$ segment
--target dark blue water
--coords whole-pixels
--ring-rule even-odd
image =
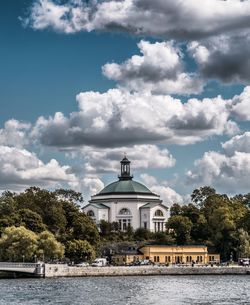
[[[63,304],[68,305],[93,304],[97,305],[118,304],[124,305],[133,304],[153,305],[178,304],[230,304],[235,305],[246,304],[250,304],[250,276],[155,276],[139,277],[111,277],[89,278],[69,278],[47,279],[0,279],[0,305],[13,304],[17,305],[50,304]]]

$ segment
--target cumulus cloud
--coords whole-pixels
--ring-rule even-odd
[[[94,1],[70,0],[61,2],[50,0],[35,0],[31,8],[30,15],[23,21],[31,26],[35,29],[40,29],[50,28],[56,31],[67,33],[73,33],[81,31],[91,31],[95,30],[114,31],[124,31],[138,35],[147,35],[166,38],[196,39],[233,31],[241,31],[250,27],[250,2],[239,0],[203,0],[202,3],[197,0],[180,0],[176,1],[168,0],[114,0]]]
[[[136,144],[171,143],[179,144],[183,145],[197,142],[214,135],[231,134],[235,134],[238,130],[237,124],[229,119],[230,115],[230,103],[219,96],[215,98],[199,100],[197,99],[190,99],[185,103],[170,96],[160,95],[153,95],[149,93],[131,93],[125,90],[117,89],[111,89],[104,93],[94,92],[85,92],[77,95],[77,99],[79,106],[79,112],[71,113],[69,117],[65,117],[62,113],[56,113],[54,117],[45,118],[41,117],[38,119],[32,131],[32,136],[40,141],[43,145],[61,148],[79,147],[84,145],[88,146],[105,147],[113,147],[126,146]]]
[[[250,38],[250,1],[234,0],[203,0],[202,4],[197,0],[180,0],[176,1],[168,0],[110,0],[98,1],[70,0],[66,1],[46,0],[34,0],[28,18],[23,18],[23,22],[38,30],[49,29],[69,34],[84,31],[90,32],[95,30],[112,32],[113,31],[126,32],[136,35],[162,38],[166,40],[172,39],[186,43],[190,41],[189,48],[190,53],[197,62],[199,71],[204,79],[218,79],[226,84],[234,82],[248,84],[250,80],[250,62],[249,58]],[[183,91],[185,94],[201,92],[203,86],[202,82],[196,76],[182,71],[176,77],[176,82],[171,78],[165,78],[158,81],[156,91],[181,94]],[[104,72],[109,78],[116,79],[122,84],[126,84],[133,88],[144,88],[144,81],[147,76],[135,78],[135,82],[129,80],[128,76],[131,72],[133,80],[135,70],[129,64],[136,65],[138,57],[133,57],[122,65],[111,64],[104,66]],[[145,63],[138,70],[138,76],[144,71]],[[146,81],[147,88],[154,89],[150,81]],[[141,59],[146,59],[145,54]]]
[[[56,187],[66,185],[71,186],[75,186],[78,182],[76,176],[70,172],[70,166],[60,166],[58,162],[54,159],[52,159],[47,163],[42,162],[35,154],[30,152],[25,149],[0,145],[0,185],[1,189],[20,190],[33,185],[44,187]]]
[[[27,123],[24,123],[14,119],[9,119],[11,120],[6,121],[4,125],[4,128],[0,129],[0,145],[13,146],[21,148],[22,147],[29,144],[28,132],[31,128],[31,124]]]
[[[250,86],[248,86],[244,88],[243,92],[239,95],[234,97],[232,101],[232,110],[231,108],[232,115],[236,116],[239,120],[248,121],[250,121]]]
[[[250,183],[249,179],[250,171],[250,153],[238,152],[236,151],[232,156],[228,156],[217,152],[211,151],[205,153],[201,159],[195,161],[195,166],[194,170],[187,172],[188,183],[203,185],[202,184],[214,186],[232,194],[232,193],[244,191],[249,192]]]
[[[154,93],[169,94],[183,94],[200,93],[203,88],[203,82],[200,77],[192,73],[185,73],[184,70],[181,51],[178,47],[174,45],[173,41],[167,42],[160,42],[152,43],[141,40],[138,46],[142,55],[135,55],[121,64],[111,63],[105,64],[102,69],[104,74],[107,78],[115,80],[118,84],[131,90],[141,91],[147,90]]]
[[[219,152],[211,151],[204,153],[203,157],[194,162],[194,169],[187,172],[187,182],[193,184],[200,184],[212,185],[220,188],[224,191],[231,193],[240,192],[249,192],[250,182],[249,178],[250,172],[250,132],[245,132],[244,134],[235,136],[228,141],[222,144],[223,152]]]
[[[80,151],[80,156],[82,156],[84,160],[83,170],[88,174],[92,173],[108,173],[113,172],[118,174],[120,171],[120,162],[125,152],[128,152],[128,157],[131,162],[131,172],[132,174],[137,170],[152,168],[166,168],[173,167],[176,161],[167,149],[161,149],[154,145],[135,145],[130,147],[122,147],[110,149],[108,148],[101,149],[89,147],[83,147]]]
[[[227,155],[233,155],[236,151],[241,152],[249,153],[250,155],[250,132],[245,132],[245,133],[241,135],[237,135],[224,143],[222,143],[222,147]]]
[[[93,176],[85,176],[81,181],[80,186],[80,190],[83,191],[84,195],[89,198],[91,196],[96,194],[101,191],[104,187],[104,185],[100,178]]]
[[[147,174],[143,174],[140,176],[143,182],[149,187],[152,192],[158,194],[163,201],[163,204],[169,207],[174,203],[183,203],[183,197],[167,185],[167,183],[159,183],[155,177]]]
[[[250,41],[250,32],[243,32],[245,33],[226,35],[221,35],[217,37],[204,40],[199,42],[195,41],[191,42],[188,47],[189,53],[191,54],[198,64],[199,72],[204,78],[211,79],[217,79],[225,83],[239,83],[248,84],[250,80],[250,61],[249,57]]]

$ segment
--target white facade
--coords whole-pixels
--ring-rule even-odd
[[[126,157],[121,162],[121,175],[117,181],[108,185],[99,193],[91,197],[88,205],[83,208],[84,212],[88,215],[98,224],[103,220],[110,222],[117,222],[121,231],[126,231],[129,226],[133,227],[133,229],[142,228],[148,229],[153,232],[164,231],[165,229],[165,223],[168,216],[167,211],[167,207],[164,206],[158,195],[154,194],[150,190],[140,183],[133,181],[133,177],[130,174],[130,160],[129,162]]]

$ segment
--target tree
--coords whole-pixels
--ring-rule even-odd
[[[96,225],[90,217],[81,212],[81,213],[74,215],[74,221],[71,233],[71,239],[77,239],[86,240],[91,244],[96,246],[100,243],[100,238],[98,230]]]
[[[195,189],[191,195],[191,198],[192,202],[193,202],[199,206],[202,206],[207,198],[212,195],[214,195],[216,194],[216,190],[213,188],[208,186],[204,186],[197,189]]]
[[[51,232],[47,231],[44,231],[37,235],[39,236],[37,240],[38,244],[38,248],[37,252],[40,257],[41,258],[46,260],[61,259],[63,258],[64,254],[64,247],[61,243],[57,241],[55,237]]]
[[[99,224],[100,233],[101,235],[106,237],[107,236],[111,234],[112,229],[112,225],[111,223],[104,220],[101,220]]]
[[[190,242],[190,235],[192,227],[192,223],[190,219],[188,217],[179,215],[175,215],[175,216],[170,217],[166,224],[167,231],[172,234],[176,241],[178,245],[186,244]]]
[[[83,197],[81,193],[73,190],[58,189],[53,193],[61,199],[65,201],[70,201],[70,202],[75,204],[76,205],[83,202]]]
[[[72,241],[68,241],[66,244],[66,252],[65,250],[66,257],[73,261],[77,263],[83,261],[89,260],[93,260],[94,259],[96,254],[94,249],[87,240],[72,240]]]
[[[237,253],[238,257],[246,258],[250,256],[250,237],[248,233],[243,229],[239,229],[238,234],[238,242]]]
[[[32,261],[36,252],[38,247],[37,236],[35,233],[29,230],[22,226],[18,227],[13,226],[5,228],[0,239],[0,258],[5,261],[22,261],[23,257],[27,261]]]
[[[152,234],[151,233],[148,229],[142,228],[138,228],[137,230],[136,228],[134,235],[134,239],[138,241],[148,240],[150,239]]]
[[[175,239],[168,233],[166,232],[157,232],[152,234],[152,239],[153,239],[155,244],[162,245],[170,245],[174,244]]]
[[[24,226],[28,229],[34,232],[38,233],[46,229],[46,226],[43,224],[41,216],[39,214],[28,209],[21,209],[17,211],[17,216],[19,223],[20,226]]]
[[[182,213],[182,209],[181,205],[177,204],[179,203],[174,203],[170,208],[170,216],[181,215]]]
[[[236,230],[237,228],[235,218],[236,220],[235,212],[233,208],[232,203],[227,196],[223,195],[216,194],[208,197],[205,202],[202,210],[207,220],[208,232],[208,240],[218,249],[216,250],[220,252],[222,259],[229,259],[231,254],[235,249],[237,243]]]

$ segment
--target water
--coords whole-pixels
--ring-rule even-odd
[[[45,304],[82,305],[86,304],[91,305],[126,305],[137,304],[149,305],[201,304],[222,304],[231,305],[250,304],[250,276],[151,276],[143,277],[140,276],[136,277],[111,277],[89,278],[69,278],[47,279],[0,279],[0,305],[6,305],[10,304],[19,305],[31,305],[36,304],[41,305]]]

